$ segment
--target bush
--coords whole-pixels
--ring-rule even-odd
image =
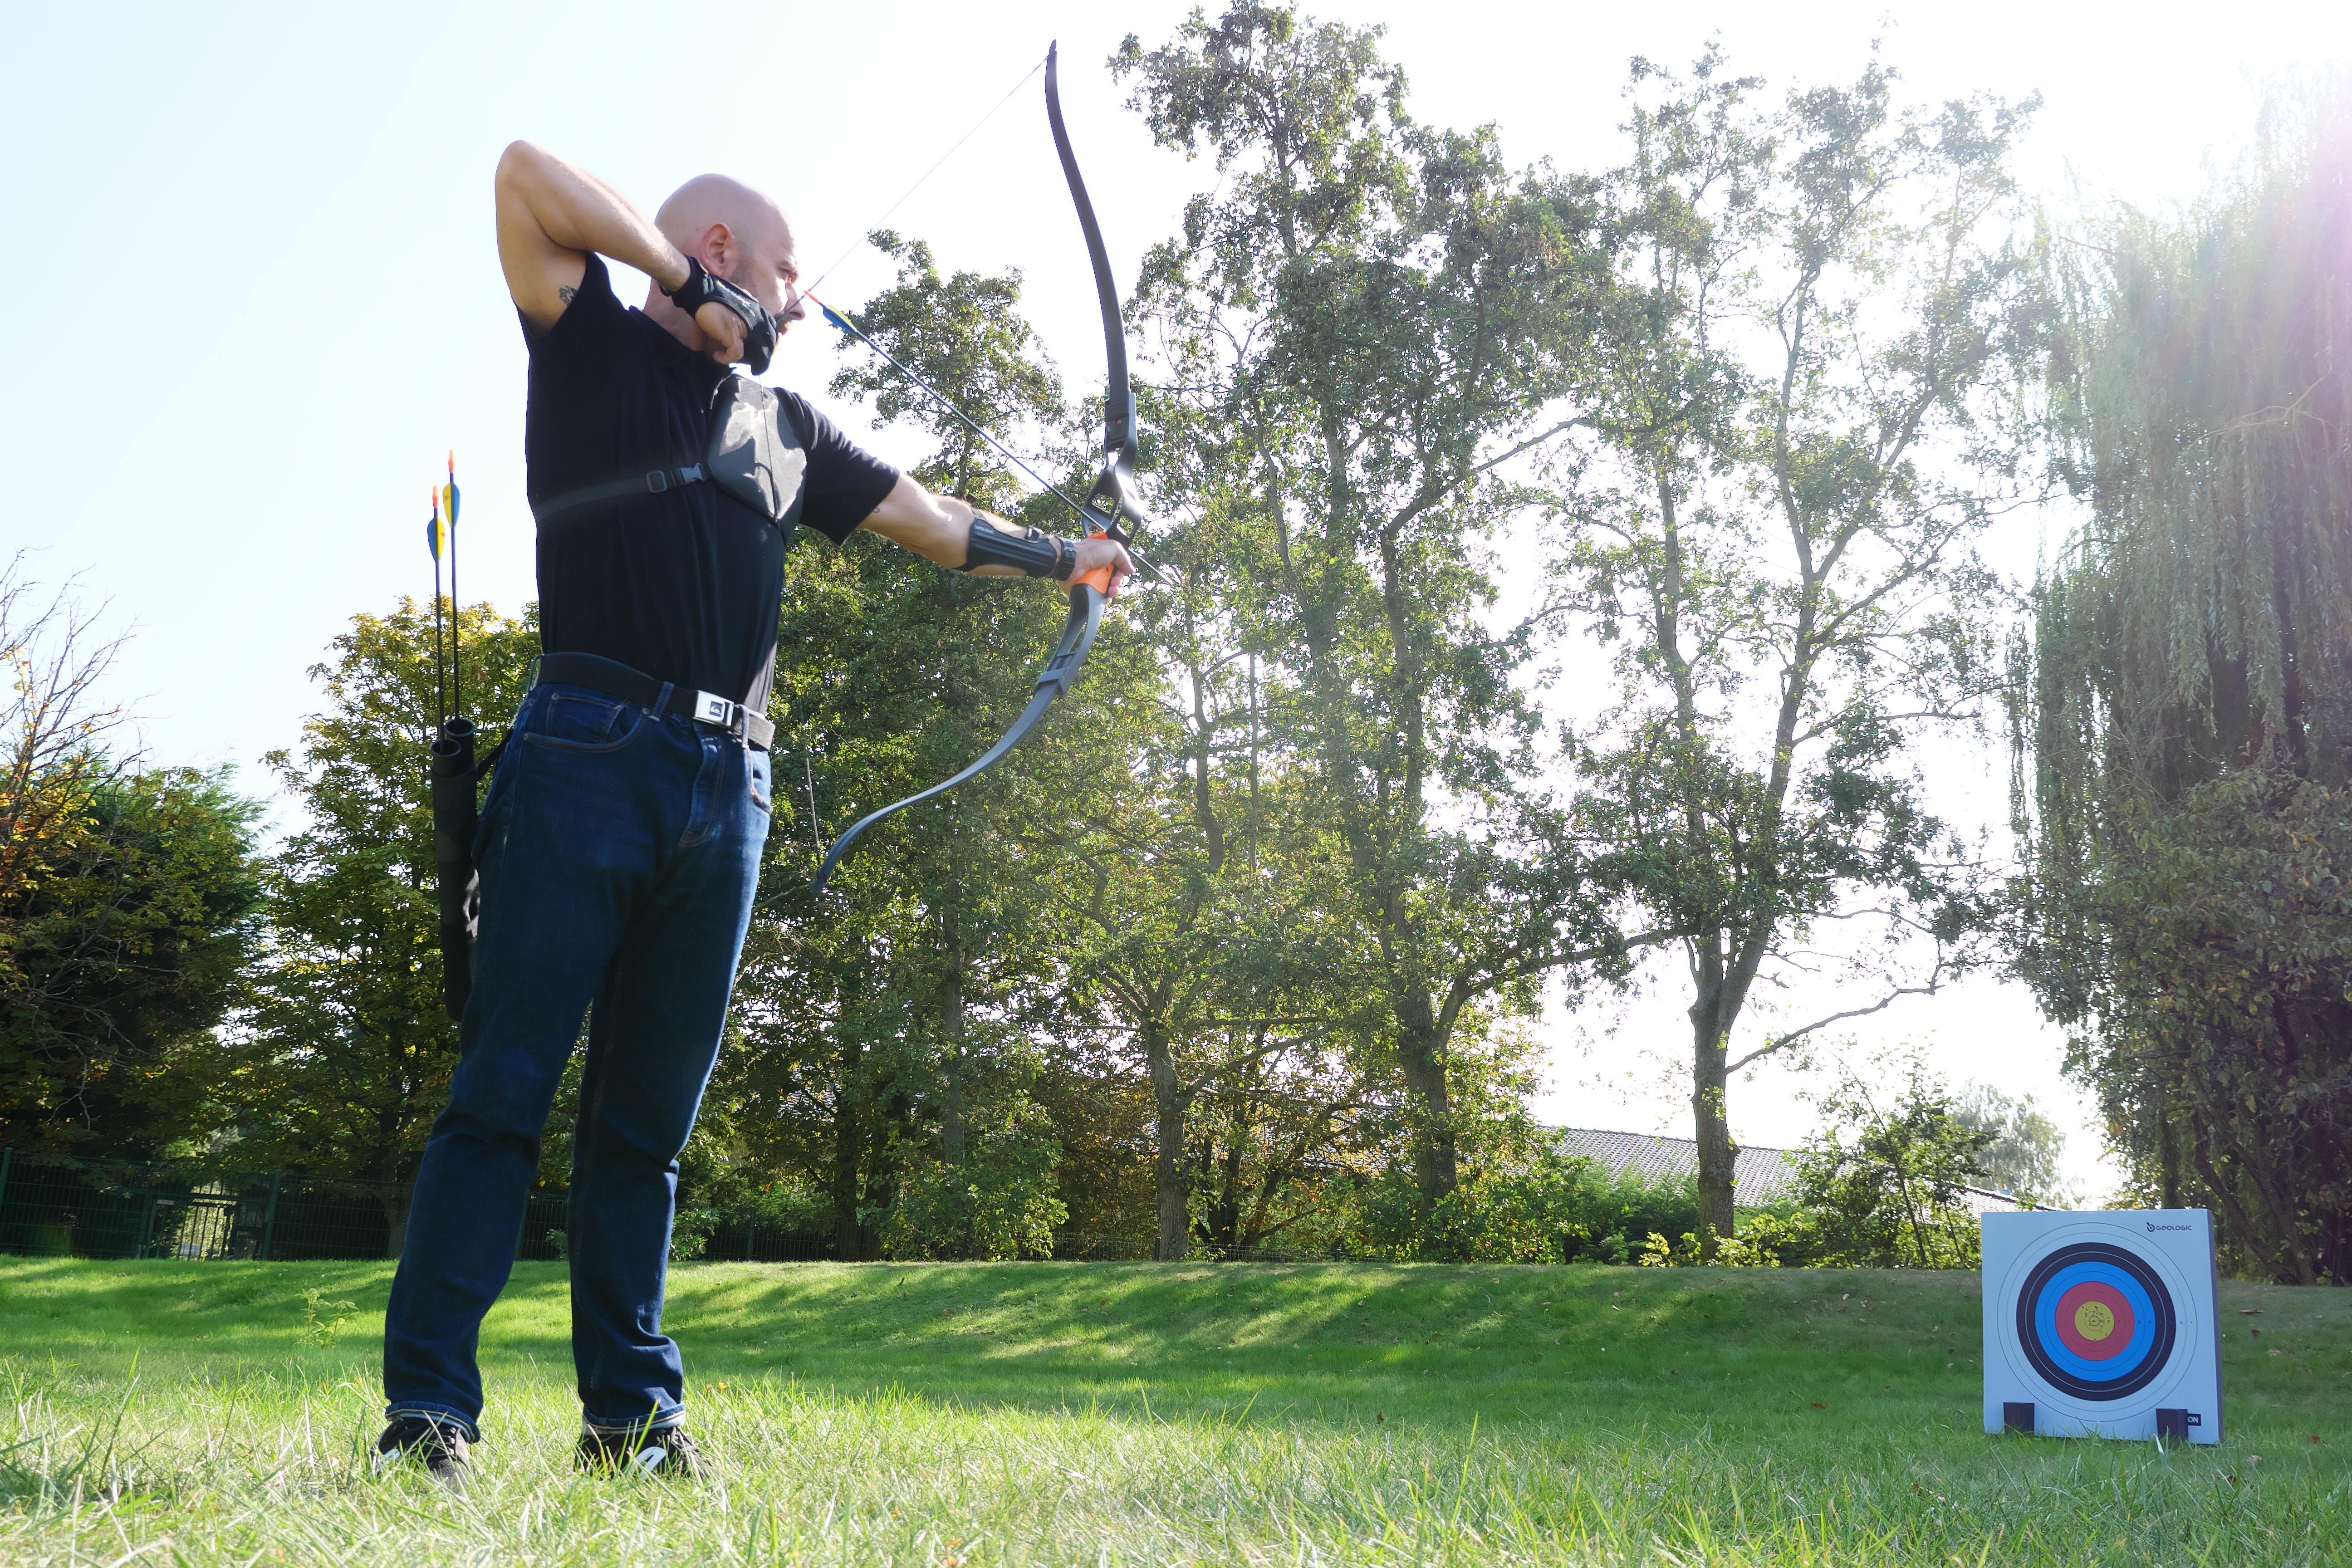
[[[958,1164],[928,1155],[910,1162],[896,1198],[885,1216],[860,1210],[861,1224],[882,1218],[884,1245],[892,1258],[995,1260],[1052,1255],[1053,1231],[1068,1214],[1055,1189],[1059,1144],[1046,1111],[1024,1099],[974,1117],[966,1135],[966,1159]]]
[[[1981,1155],[1998,1134],[1969,1125],[1946,1090],[1923,1078],[1915,1067],[1902,1091],[1890,1097],[1853,1075],[1821,1101],[1829,1123],[1809,1142],[1800,1156],[1798,1189],[1817,1237],[1816,1261],[1832,1267],[1974,1268],[1979,1266],[1979,1233],[1976,1216],[1966,1207],[1964,1188],[1983,1179]]]
[[[1570,1226],[1565,1231],[1562,1261],[1625,1265],[1640,1262],[1646,1239],[1656,1235],[1684,1235],[1698,1228],[1698,1210],[1696,1176],[1654,1179],[1630,1169],[1612,1173],[1584,1161],[1587,1168],[1577,1184]]]
[[[1696,1228],[1697,1210],[1695,1178],[1653,1181],[1635,1172],[1609,1173],[1589,1159],[1542,1150],[1468,1175],[1423,1218],[1410,1173],[1392,1168],[1362,1187],[1356,1200],[1353,1246],[1373,1255],[1407,1259],[1495,1262],[1631,1264],[1638,1260],[1644,1237],[1655,1232],[1677,1233]]]
[[[1824,1243],[1817,1215],[1791,1204],[1751,1211],[1737,1218],[1734,1236],[1719,1239],[1714,1266],[1759,1268],[1811,1267],[1822,1263]],[[1704,1261],[1696,1225],[1672,1243],[1661,1232],[1650,1231],[1638,1263],[1644,1267],[1696,1267]]]

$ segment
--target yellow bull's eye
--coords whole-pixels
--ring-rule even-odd
[[[2102,1341],[2114,1331],[2116,1321],[2114,1313],[2105,1304],[2095,1300],[2081,1304],[2074,1315],[2074,1327],[2083,1339],[2094,1342]]]

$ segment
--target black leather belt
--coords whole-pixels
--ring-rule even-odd
[[[651,710],[688,719],[716,728],[740,742],[764,751],[770,749],[775,727],[768,718],[722,696],[658,680],[616,660],[578,652],[541,655],[534,684],[562,684],[586,688]]]

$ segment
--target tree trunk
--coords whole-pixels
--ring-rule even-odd
[[[1712,1262],[1717,1255],[1720,1238],[1733,1235],[1736,1228],[1736,1146],[1727,1125],[1727,1030],[1719,1018],[1725,991],[1720,960],[1711,944],[1699,963],[1697,996],[1688,1013],[1694,1027],[1693,1111],[1696,1149],[1696,1189],[1699,1215],[1698,1239],[1703,1261]]]
[[[878,1261],[882,1254],[882,1229],[896,1198],[898,1169],[890,1158],[893,1123],[898,1122],[903,1131],[903,1101],[877,1100],[868,1127],[866,1149],[866,1173],[861,1191],[863,1206],[877,1217],[875,1223],[859,1222],[856,1231],[857,1261]]]
[[[951,1166],[961,1167],[966,1162],[966,1133],[963,1101],[964,1054],[962,1048],[965,1005],[961,954],[950,949],[951,970],[943,1004],[943,1031],[947,1044],[943,1070],[943,1089],[941,1110],[941,1148],[943,1160]]]
[[[2192,1123],[2189,1156],[2214,1200],[2221,1205],[2245,1244],[2278,1284],[2290,1284],[2308,1282],[2291,1276],[2289,1268],[2265,1241],[2231,1186],[2224,1183],[2212,1160],[2202,1120]]]
[[[1211,1239],[1219,1247],[1231,1248],[1240,1245],[1241,1180],[1247,1134],[1246,1122],[1236,1127],[1223,1157],[1215,1161],[1217,1178],[1216,1194],[1204,1216]]]
[[[1725,1051],[1718,1046],[1698,1051],[1693,1100],[1696,1137],[1697,1192],[1702,1260],[1712,1262],[1717,1255],[1720,1239],[1733,1235],[1736,1228],[1735,1173],[1738,1148],[1729,1132],[1726,1110]]]
[[[2157,1131],[2161,1206],[2167,1209],[2180,1208],[2180,1151],[2168,1101],[2160,1094],[2150,1098],[2158,1109]]]
[[[1888,1164],[1895,1173],[1902,1215],[1911,1232],[1918,1267],[1924,1269],[1934,1267],[1920,1213],[1917,1191],[1912,1187],[1906,1168],[1895,1151],[1893,1137],[1888,1138]]]
[[[845,1262],[858,1259],[862,1251],[857,1212],[860,1201],[858,1116],[856,1110],[856,1086],[864,1054],[858,1046],[845,1038],[840,1047],[838,1089],[835,1108],[834,1151],[828,1193],[835,1213],[836,1258]]]
[[[1422,1214],[1425,1218],[1458,1184],[1458,1147],[1451,1112],[1449,1081],[1443,1033],[1423,994],[1416,990],[1403,990],[1396,996],[1400,1022],[1399,1063],[1409,1093],[1422,1104],[1422,1124],[1415,1132],[1413,1156]]]
[[[380,1184],[378,1187],[379,1200],[387,1221],[388,1232],[385,1258],[397,1262],[403,1255],[415,1182],[413,1175],[409,1180],[392,1184]]]
[[[1181,1088],[1172,1058],[1172,1043],[1163,1029],[1147,1023],[1144,1036],[1148,1068],[1153,1089],[1156,1115],[1155,1179],[1158,1220],[1156,1256],[1161,1261],[1181,1261],[1190,1251],[1189,1196],[1182,1161],[1188,1099]]]
[[[2293,1273],[2281,1282],[2309,1286],[2319,1282],[2305,1244],[2294,1205],[2287,1197],[2270,1162],[2263,1154],[2259,1142],[2228,1138],[2229,1152],[2252,1185],[2282,1257]]]

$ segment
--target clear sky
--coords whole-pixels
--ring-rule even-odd
[[[513,611],[532,595],[531,534],[520,481],[523,348],[494,262],[488,179],[503,143],[527,136],[608,177],[649,208],[688,174],[720,168],[776,194],[817,266],[841,251],[1060,38],[1065,109],[1121,279],[1213,172],[1154,147],[1101,64],[1129,30],[1156,46],[1190,9],[1181,3],[812,5],[411,4],[394,7],[61,5],[11,13],[9,91],[0,99],[0,201],[10,216],[0,291],[12,300],[0,395],[1,548],[35,547],[37,575],[79,574],[131,636],[113,690],[139,712],[155,761],[236,763],[260,790],[259,753],[293,742],[316,697],[305,672],[352,614],[429,592],[424,500],[451,447],[461,465],[465,595]],[[1349,0],[1315,15],[1384,25],[1424,121],[1496,124],[1508,158],[1594,170],[1615,157],[1627,57],[1681,62],[1717,37],[1736,68],[1789,84],[1851,77],[1875,38],[1921,100],[1980,90],[2046,100],[2021,163],[2032,189],[2071,205],[2075,188],[2157,205],[2194,195],[2210,150],[2243,142],[2266,79],[2348,58],[2352,30],[2343,5],[2290,3],[2227,13],[2141,5],[1982,4],[1369,5]],[[892,220],[955,268],[1024,270],[1028,308],[1076,390],[1102,374],[1093,290],[1033,79]],[[1870,1039],[1920,1037],[1947,1071],[2032,1089],[2079,1112],[2056,1079],[2056,1041],[2015,988],[1990,984],[1874,1026]],[[1671,1049],[1681,1002],[1666,995],[1587,1056],[1563,1022],[1548,1113],[1565,1121],[1686,1131],[1686,1111],[1631,1049],[1651,1039]],[[1788,1073],[1737,1091],[1734,1131],[1760,1143],[1794,1141],[1809,1121]],[[806,324],[788,340],[772,378],[820,395],[836,360],[829,331]],[[1997,547],[2023,574],[2065,518],[2021,519]],[[853,306],[887,277],[870,249],[840,268],[825,292]],[[1953,796],[1998,815],[2005,760],[1988,756]],[[920,455],[856,409],[826,405],[845,426],[896,460]]]

